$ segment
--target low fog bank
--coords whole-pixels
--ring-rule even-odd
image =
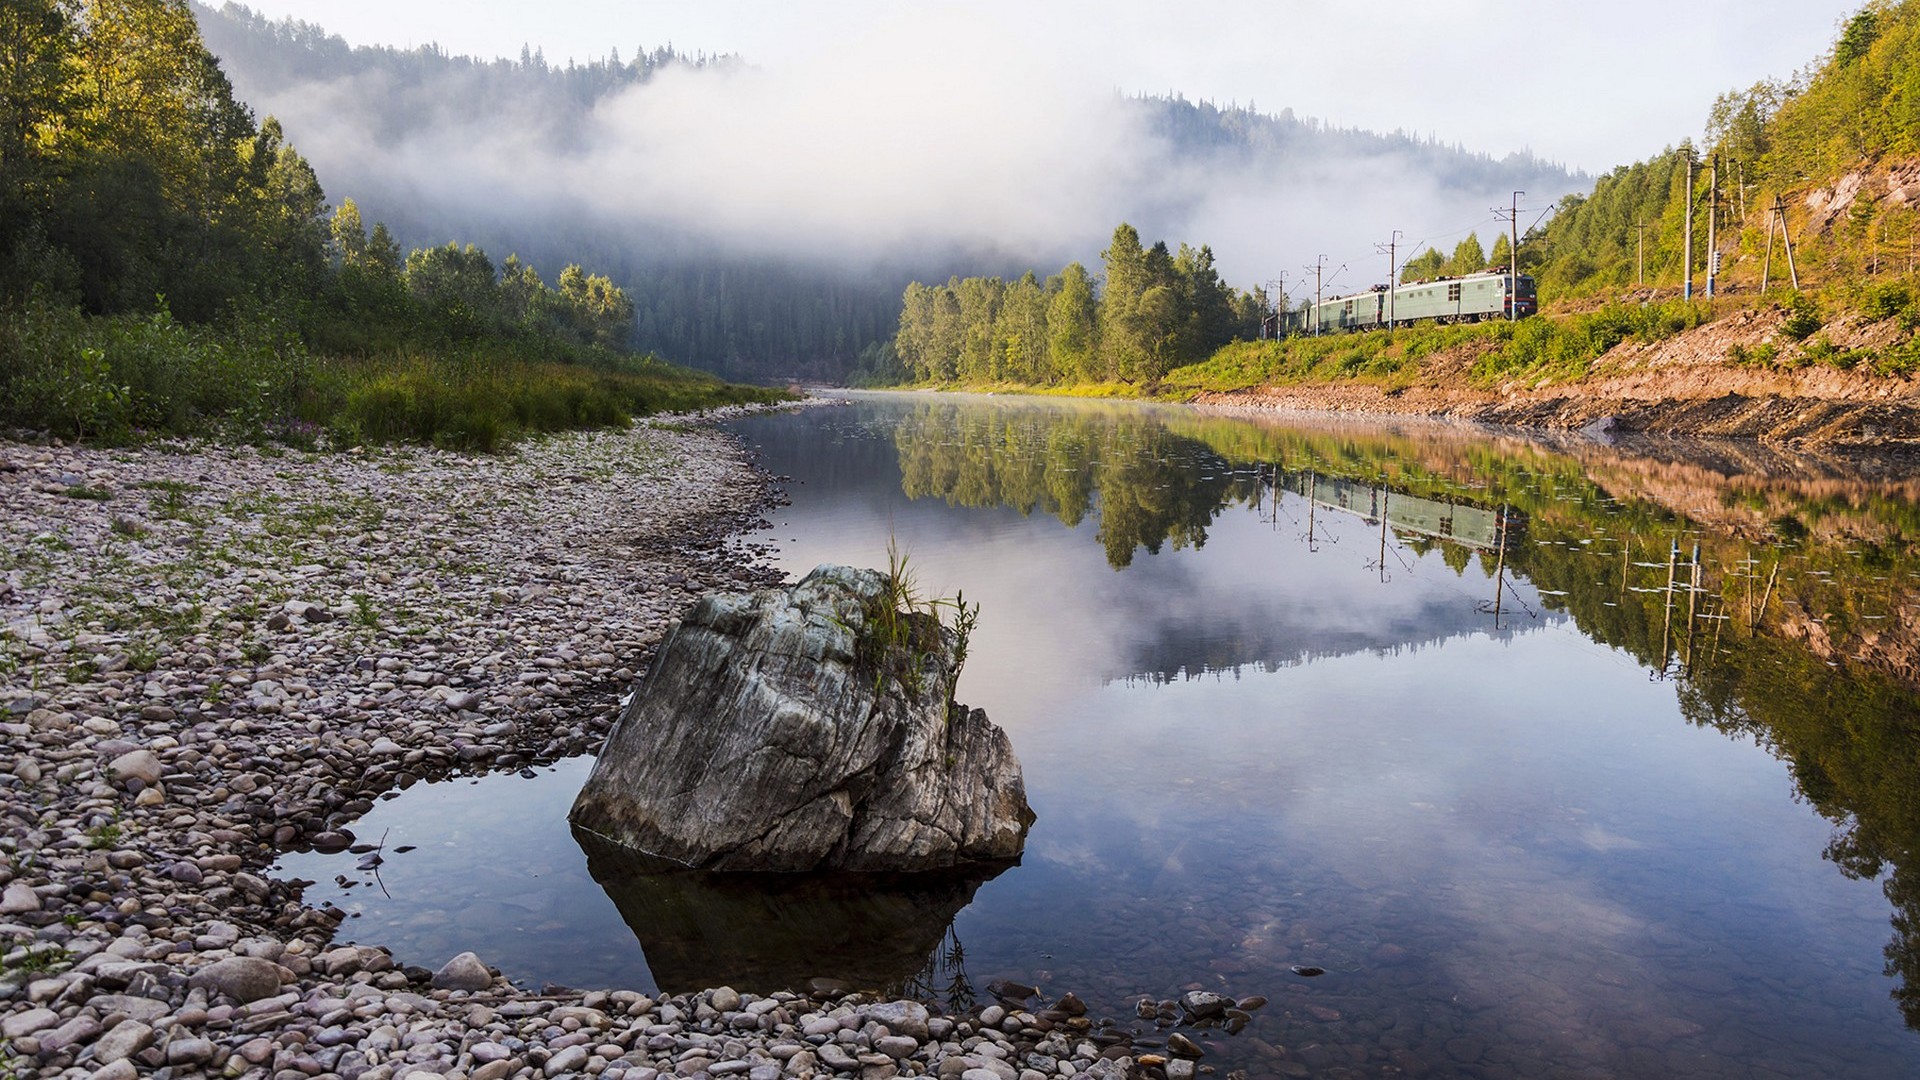
[[[900,12],[819,50],[772,64],[654,52],[556,68],[536,54],[484,62],[425,49],[355,48],[309,24],[269,21],[232,5],[218,12],[196,6],[208,45],[257,114],[278,116],[292,141],[313,163],[333,204],[352,197],[366,221],[385,221],[406,246],[475,242],[497,259],[516,252],[550,276],[575,260],[641,292],[637,341],[677,358],[737,374],[771,350],[789,361],[830,354],[839,365],[890,331],[905,282],[957,274],[1049,274],[1075,259],[1094,269],[1116,223],[1130,221],[1149,239],[1212,245],[1223,278],[1244,290],[1285,277],[1295,297],[1302,267],[1322,254],[1349,268],[1328,289],[1359,289],[1388,275],[1372,244],[1401,229],[1408,257],[1416,241],[1450,247],[1474,228],[1486,242],[1498,227],[1489,211],[1520,187],[1548,200],[1587,182],[1524,154],[1501,159],[1399,134],[1381,135],[1173,97],[1132,98],[1061,57],[1035,52],[999,23],[954,11]]]
[[[555,230],[662,243],[677,256],[702,245],[735,255],[903,266],[974,260],[1051,269],[1070,259],[1094,260],[1116,222],[1132,220],[1147,237],[1211,244],[1227,279],[1247,287],[1324,253],[1355,260],[1396,228],[1416,237],[1494,227],[1489,209],[1516,188],[1540,187],[1543,202],[1585,182],[1545,163],[1524,159],[1506,170],[1485,157],[1415,140],[1327,129],[1283,117],[1281,139],[1258,131],[1255,114],[1228,112],[1224,126],[1243,135],[1239,146],[1221,141],[1222,116],[1207,107],[1126,98],[1055,57],[1028,53],[996,23],[948,12],[895,16],[834,47],[777,65],[666,63],[584,99],[577,85],[555,93],[533,65],[478,64],[433,53],[376,50],[401,63],[269,64],[247,55],[222,55],[238,89],[259,113],[276,115],[318,170],[333,201],[353,196],[366,216],[399,222],[420,241]],[[209,26],[216,53],[235,33]]]

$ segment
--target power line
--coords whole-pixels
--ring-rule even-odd
[[[1389,260],[1389,273],[1387,279],[1388,300],[1387,339],[1390,343],[1396,318],[1397,272],[1396,254],[1397,250],[1397,242],[1404,234],[1398,229],[1391,231],[1389,240],[1383,244],[1375,244],[1376,252],[1386,254]]]

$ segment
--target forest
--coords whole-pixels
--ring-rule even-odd
[[[605,209],[597,189],[552,193],[537,206],[478,198],[461,188],[449,200],[405,162],[455,143],[470,144],[504,128],[525,132],[546,166],[579,159],[595,148],[580,145],[596,108],[644,103],[665,74],[682,75],[679,93],[747,65],[740,57],[685,54],[644,44],[600,57],[552,61],[533,48],[510,60],[450,55],[432,44],[410,49],[349,44],[314,24],[269,19],[237,4],[194,6],[209,44],[245,97],[261,105],[324,92],[327,104],[326,172],[409,246],[437,246],[457,236],[493,251],[511,251],[550,274],[570,260],[590,264],[623,288],[635,304],[635,345],[730,377],[759,380],[845,377],[857,362],[871,372],[896,330],[904,285],[986,275],[1016,280],[1025,268],[1089,259],[1101,237],[1095,232],[1071,250],[1030,250],[1018,236],[990,236],[971,248],[927,246],[833,254],[820,244],[722,243],[702,230],[706,222],[639,222]],[[1166,95],[1123,98],[1144,137],[1127,150],[1144,187],[1127,193],[1129,209],[1102,220],[1100,228],[1123,217],[1158,235],[1177,234],[1205,192],[1170,187],[1165,178],[1198,173],[1213,186],[1233,179],[1272,189],[1316,162],[1337,159],[1377,174],[1417,176],[1440,191],[1569,190],[1585,182],[1558,165],[1523,154],[1495,157],[1405,133],[1376,134],[1294,115]],[[645,167],[648,147],[626,147]]]
[[[1196,362],[1236,338],[1256,335],[1268,303],[1263,289],[1238,293],[1220,280],[1210,247],[1169,249],[1164,240],[1146,248],[1132,224],[1117,226],[1103,258],[1101,284],[1076,262],[1041,283],[1031,271],[1011,282],[995,277],[953,278],[944,285],[911,284],[905,289],[892,356],[876,366],[875,376],[897,374],[936,383],[1049,385],[1094,382],[1152,384],[1175,367]]]
[[[1831,185],[1848,174],[1920,156],[1920,2],[1872,0],[1847,21],[1831,50],[1799,73],[1727,92],[1711,103],[1702,144],[1688,141],[1599,177],[1589,195],[1562,198],[1557,214],[1522,243],[1521,266],[1537,274],[1543,296],[1575,296],[1644,286],[1671,289],[1682,277],[1685,211],[1696,215],[1693,261],[1697,281],[1707,269],[1706,232],[1711,220],[1723,264],[1738,285],[1756,281],[1765,262],[1770,208],[1780,199],[1795,238],[1802,270],[1821,280],[1862,279],[1913,272],[1920,213],[1911,201],[1868,194],[1834,217],[1806,202],[1809,189]],[[1784,258],[1784,243],[1774,241],[1775,274]],[[1686,184],[1691,157],[1693,186]]]
[[[607,277],[568,263],[552,285],[512,254],[498,264],[475,245],[448,244],[405,252],[382,223],[368,229],[351,197],[330,208],[317,175],[272,116],[257,122],[201,39],[185,0],[18,0],[0,8],[0,39],[7,43],[0,75],[0,421],[62,435],[120,439],[146,432],[189,433],[236,425],[251,432],[309,439],[324,430],[338,441],[422,439],[489,448],[519,431],[613,423],[668,404],[759,395],[672,367],[631,349],[634,301]]]

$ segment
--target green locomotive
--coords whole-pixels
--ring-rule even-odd
[[[1366,292],[1333,298],[1292,313],[1290,329],[1295,333],[1322,334],[1379,328],[1425,320],[1447,323],[1528,317],[1537,311],[1537,291],[1531,275],[1511,275],[1503,268],[1493,271],[1398,285],[1377,285]]]

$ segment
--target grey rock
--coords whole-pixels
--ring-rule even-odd
[[[468,951],[456,955],[434,974],[432,984],[435,989],[475,991],[491,986],[492,976],[485,965],[474,952]]]
[[[279,994],[281,983],[281,969],[272,962],[256,957],[229,957],[201,969],[189,977],[189,986],[224,995],[238,1002],[247,1003]]]
[[[1224,1015],[1226,1009],[1235,1004],[1232,999],[1219,994],[1206,991],[1188,991],[1179,1000],[1180,1007],[1190,1018],[1197,1019],[1217,1018]]]
[[[16,1039],[56,1026],[60,1020],[59,1014],[51,1009],[43,1008],[35,1008],[7,1016],[4,1020],[0,1020],[0,1035],[8,1039]]]
[[[859,1063],[855,1057],[837,1043],[829,1042],[818,1047],[815,1052],[821,1062],[834,1070],[856,1068]]]
[[[4,893],[0,895],[0,915],[14,915],[40,911],[42,906],[40,899],[33,889],[24,881],[15,881],[6,887]]]
[[[154,1032],[150,1025],[134,1020],[125,1020],[102,1035],[94,1044],[95,1060],[104,1065],[128,1058],[146,1048],[152,1040]]]
[[[110,1063],[90,1074],[86,1080],[136,1080],[138,1073],[131,1060],[122,1059]]]
[[[926,1007],[916,1002],[902,1000],[872,1005],[867,1011],[869,1018],[883,1024],[895,1034],[923,1042],[929,1038],[930,1014]]]
[[[107,773],[113,780],[121,782],[137,779],[147,786],[157,783],[162,775],[163,767],[157,755],[150,750],[139,749],[120,754],[108,763]]]
[[[83,1013],[67,1021],[52,1031],[43,1033],[38,1037],[39,1053],[43,1058],[77,1048],[95,1040],[101,1032],[101,1023],[89,1013]]]
[[[741,995],[731,987],[723,986],[711,991],[709,997],[709,1003],[714,1009],[723,1013],[736,1011],[740,1009],[742,1005]]]
[[[982,712],[951,704],[954,635],[924,615],[917,631],[924,647],[877,659],[861,657],[869,607],[885,593],[885,578],[875,571],[823,565],[793,588],[708,595],[697,602],[667,639],[641,688],[624,709],[569,816],[576,825],[628,849],[683,865],[720,870],[807,870],[918,871],[1018,858],[1033,817],[1009,740]]]
[[[586,1047],[575,1045],[563,1049],[555,1053],[545,1064],[543,1072],[546,1077],[556,1077],[564,1073],[576,1071],[585,1065],[590,1055]]]
[[[180,1066],[188,1066],[204,1064],[213,1057],[214,1047],[210,1040],[200,1037],[173,1038],[166,1046],[166,1060],[169,1065]]]

